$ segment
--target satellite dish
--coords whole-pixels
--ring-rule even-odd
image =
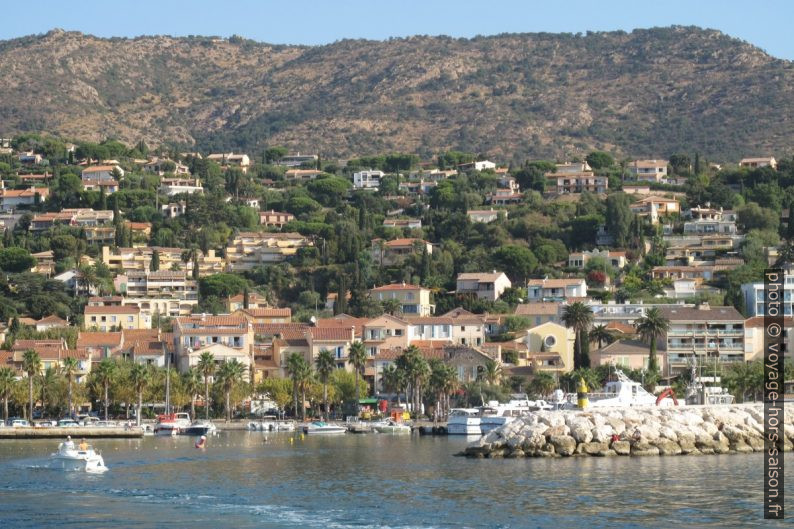
[[[311,316],[310,319],[310,321],[312,325],[316,325],[317,321],[317,318],[315,316]]]

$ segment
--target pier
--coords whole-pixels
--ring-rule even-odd
[[[594,456],[657,456],[741,453],[759,452],[764,450],[763,425],[763,404],[753,404],[709,406],[690,406],[670,408],[612,408],[533,412],[491,432],[470,444],[459,455],[477,458],[496,458]],[[780,450],[787,451],[794,449],[794,413],[786,408],[783,434],[778,444]]]
[[[139,438],[143,437],[143,429],[136,427],[129,428],[119,427],[114,428],[102,427],[56,427],[36,428],[28,427],[24,428],[16,427],[4,427],[0,429],[0,440],[7,439],[65,439],[68,435],[74,439],[87,438],[85,439],[115,438]]]

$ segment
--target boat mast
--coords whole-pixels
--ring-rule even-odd
[[[170,405],[170,356],[167,351],[165,345],[163,345],[163,351],[165,356],[166,374],[166,384],[165,407],[165,414],[171,414]]]

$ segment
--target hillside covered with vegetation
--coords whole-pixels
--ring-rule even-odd
[[[208,150],[233,149],[256,154],[266,145],[284,145],[293,151],[316,152],[327,158],[357,156],[390,151],[415,152],[424,158],[447,149],[461,149],[516,163],[531,158],[567,159],[598,149],[636,157],[663,157],[679,151],[699,152],[710,160],[735,160],[746,155],[791,155],[788,139],[794,131],[793,69],[790,62],[773,58],[758,48],[715,31],[689,27],[673,27],[625,32],[574,34],[510,34],[470,39],[420,36],[382,41],[345,40],[319,47],[277,46],[236,38],[224,39],[205,37],[170,38],[166,36],[102,39],[80,33],[59,31],[0,42],[0,133],[6,137],[24,131],[48,131],[64,136],[100,141],[112,136],[133,145],[142,139],[152,146],[170,140]]]

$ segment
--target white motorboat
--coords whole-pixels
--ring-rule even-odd
[[[480,410],[476,408],[452,408],[449,417],[447,424],[447,433],[450,435],[481,435],[480,420],[481,422]]]
[[[304,432],[308,435],[330,435],[343,434],[348,431],[345,427],[320,421],[316,421],[309,424],[304,427]]]
[[[212,435],[217,433],[217,428],[215,424],[210,421],[202,420],[198,420],[193,422],[190,426],[186,427],[181,433],[188,435],[198,436],[207,435]]]
[[[392,420],[388,420],[383,423],[379,424],[374,424],[373,427],[378,433],[399,434],[410,434],[412,431],[411,427],[403,423],[400,423]]]
[[[266,431],[270,432],[285,431],[295,431],[295,425],[294,421],[288,420],[280,420],[276,419],[268,420],[267,419],[262,421],[252,421],[248,423],[247,428],[250,431]]]
[[[101,473],[108,470],[101,455],[96,452],[90,444],[84,449],[76,448],[70,443],[61,443],[57,452],[51,454],[51,468],[62,469],[68,471],[83,471],[93,473]]]
[[[154,434],[160,436],[173,436],[185,433],[187,429],[191,426],[191,421],[188,413],[175,413],[169,414],[159,415],[156,423],[154,427]]]
[[[652,406],[667,407],[677,405],[678,401],[674,397],[668,396],[664,393],[658,397],[650,393],[638,382],[631,379],[617,368],[614,373],[616,380],[608,381],[601,392],[587,393],[588,407],[596,408],[613,407],[647,407]],[[577,395],[572,395],[566,407],[572,408],[577,406]]]

